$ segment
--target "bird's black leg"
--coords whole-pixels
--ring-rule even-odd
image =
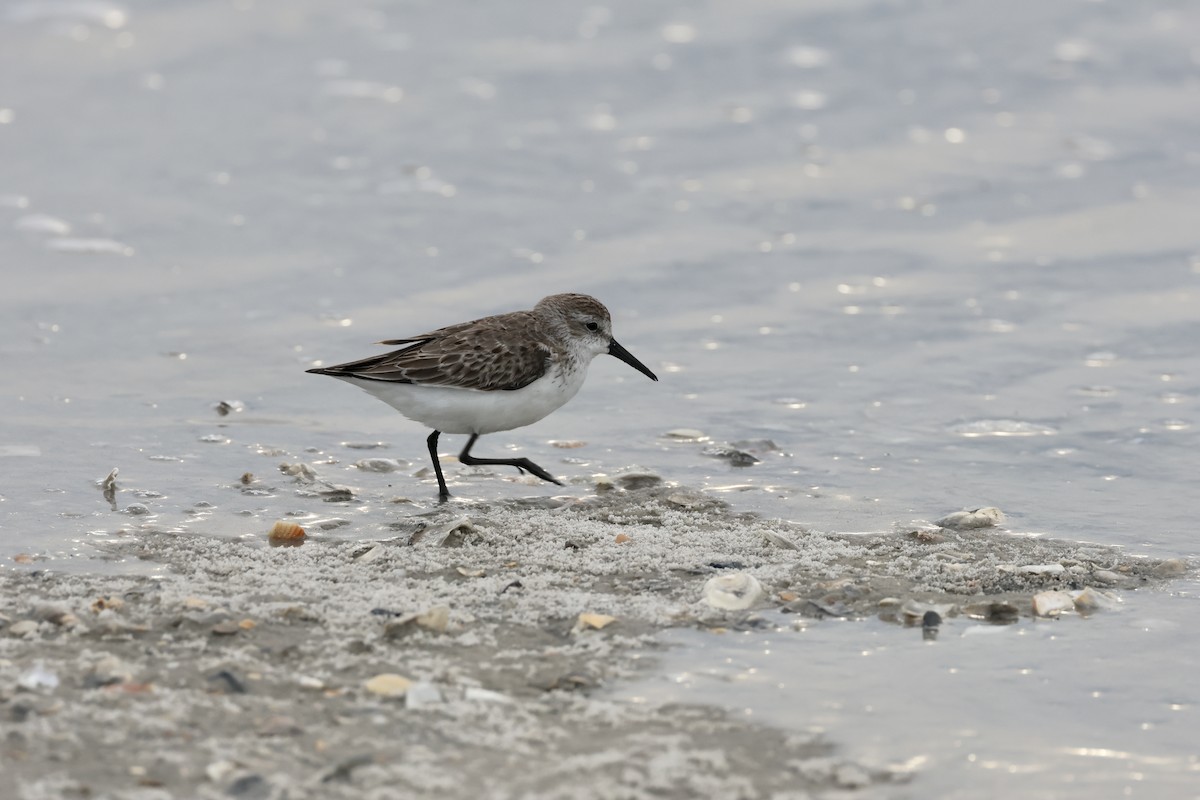
[[[429,450],[435,471],[439,486],[439,502],[445,502],[450,496],[443,474],[438,456],[437,445],[440,431],[434,430],[427,440]]]
[[[480,434],[472,434],[459,457],[460,462],[467,465],[505,465],[515,467],[519,470],[526,471],[546,481],[559,485],[563,485],[542,468],[526,458],[506,459],[478,458],[470,455],[470,450]]]

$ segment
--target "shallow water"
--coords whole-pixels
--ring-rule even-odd
[[[93,542],[129,525],[259,536],[266,521],[314,506],[277,477],[278,462],[313,461],[376,500],[355,507],[338,535],[372,537],[412,508],[378,499],[398,494],[428,508],[435,488],[410,476],[425,463],[424,431],[357,391],[302,369],[374,353],[371,342],[528,305],[549,291],[587,291],[610,305],[619,341],[663,377],[656,385],[612,359],[599,359],[581,396],[537,426],[484,438],[477,455],[516,451],[568,480],[639,464],[672,480],[724,493],[734,505],[836,531],[878,531],[968,506],[999,505],[1016,531],[1103,542],[1158,556],[1192,556],[1200,362],[1200,266],[1196,78],[1200,10],[1191,4],[894,3],[508,4],[502,10],[431,3],[9,4],[0,14],[0,353],[9,369],[0,398],[0,556],[46,552],[59,568],[95,569]],[[1200,654],[1186,628],[1143,650],[1144,665],[1163,680]],[[702,453],[711,445],[766,438],[779,447],[745,469]],[[457,494],[487,500],[560,490],[472,477]],[[1108,656],[1104,619],[1071,627],[1083,661]],[[118,513],[140,503],[147,513],[115,515],[94,483],[119,466]],[[348,466],[370,456],[406,459],[412,467],[385,476]],[[710,441],[676,442],[661,435],[679,427],[700,429]],[[1055,659],[1037,636],[1024,638],[1032,661]],[[1184,620],[1190,607],[1164,599],[1163,616]],[[221,399],[243,404],[224,418],[213,409]],[[585,448],[556,450],[550,440],[584,440]],[[265,478],[258,488],[238,483],[245,471]],[[349,449],[345,443],[386,442],[380,450]],[[845,728],[850,747],[869,740]],[[749,636],[746,663],[762,648]]]
[[[1197,696],[1183,675],[1178,646],[1197,611],[1196,583],[1174,594],[1147,593],[1127,596],[1125,609],[1102,620],[1071,617],[989,626],[958,618],[942,625],[936,642],[923,641],[921,628],[901,628],[881,621],[823,622],[767,635],[673,631],[665,638],[676,645],[661,665],[664,673],[620,690],[618,696],[637,702],[717,702],[745,716],[790,730],[815,732],[831,740],[855,742],[852,752],[866,762],[911,777],[911,783],[889,791],[892,797],[985,798],[1003,796],[1038,798],[1114,796],[1157,798],[1193,798],[1200,773],[1200,754],[1196,752]]]

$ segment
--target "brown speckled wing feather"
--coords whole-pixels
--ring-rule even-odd
[[[436,386],[447,386],[490,391],[520,389],[544,375],[550,364],[551,349],[541,338],[528,339],[528,330],[536,328],[530,312],[514,312],[450,326],[416,336],[379,342],[389,345],[403,344],[408,346],[382,355],[311,371],[328,375]],[[525,335],[513,336],[518,331]]]

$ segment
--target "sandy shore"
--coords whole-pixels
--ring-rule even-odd
[[[875,537],[830,535],[731,512],[711,497],[646,479],[580,502],[454,507],[392,523],[393,537],[376,541],[337,541],[316,529],[300,547],[271,547],[262,539],[229,541],[130,528],[110,541],[111,557],[144,559],[154,569],[146,575],[59,574],[34,562],[5,575],[0,613],[0,756],[11,798],[86,798],[737,797],[796,798],[911,779],[902,769],[853,762],[818,737],[777,731],[703,707],[652,707],[606,700],[605,688],[644,669],[657,647],[654,633],[670,626],[696,626],[713,632],[776,626],[825,615],[891,615],[900,625],[919,603],[940,603],[999,623],[1009,610],[1028,617],[1038,591],[1094,589],[1109,597],[1169,576],[1183,565],[1130,557],[1110,548],[1014,536],[996,528],[958,531],[930,526]],[[708,580],[728,574],[753,575],[764,592],[748,609],[719,609],[704,599]]]

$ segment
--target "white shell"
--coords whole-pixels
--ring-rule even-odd
[[[1063,591],[1045,591],[1034,595],[1032,602],[1034,615],[1045,617],[1057,616],[1066,611],[1073,610],[1075,606],[1074,599],[1070,593]]]
[[[1054,563],[1049,564],[1027,565],[1018,567],[1016,571],[1022,573],[1045,575],[1056,575],[1065,572],[1065,568],[1062,564]]]
[[[710,578],[703,587],[703,599],[710,607],[725,610],[743,610],[752,607],[764,596],[764,590],[757,579],[746,573],[737,573]]]

